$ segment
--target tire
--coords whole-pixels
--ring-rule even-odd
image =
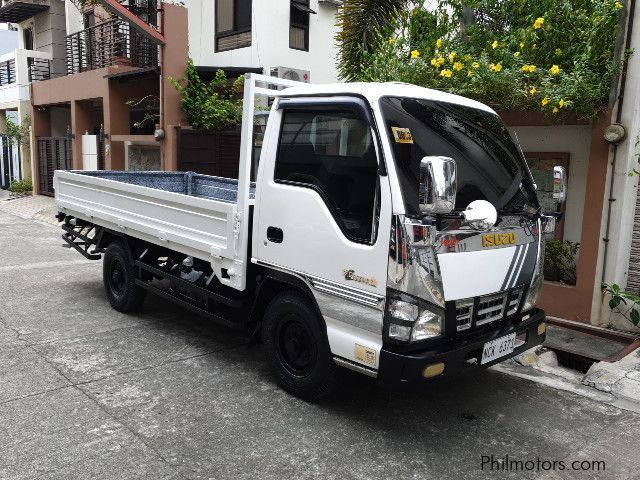
[[[262,325],[262,339],[273,373],[281,387],[288,392],[303,399],[311,401],[324,397],[330,394],[335,385],[337,368],[333,361],[323,321],[305,297],[295,292],[286,292],[280,294],[271,301],[265,312]]]
[[[107,247],[103,260],[103,281],[106,295],[112,307],[116,310],[124,313],[133,312],[140,308],[146,296],[146,290],[136,285],[135,281],[136,277],[133,263],[123,242],[118,240],[113,242]]]

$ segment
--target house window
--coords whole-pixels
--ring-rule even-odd
[[[216,51],[225,51],[250,46],[251,42],[252,10],[252,0],[216,0],[215,21],[215,47]]]
[[[315,14],[316,12],[311,9],[309,5],[310,0],[291,0],[290,13],[290,30],[289,34],[290,44],[290,48],[305,51],[309,51],[309,26],[310,14]]]
[[[27,50],[34,50],[34,40],[33,29],[32,27],[28,27],[23,30],[24,45],[24,49]]]

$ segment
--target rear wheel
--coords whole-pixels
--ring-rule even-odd
[[[115,241],[108,246],[103,259],[103,279],[106,295],[112,307],[117,310],[125,313],[137,310],[142,304],[146,296],[146,290],[136,285],[135,281],[136,279],[134,266],[122,241]]]
[[[314,400],[329,394],[335,385],[336,366],[333,361],[323,323],[307,299],[295,292],[286,292],[275,297],[266,309],[262,326],[262,339],[274,374],[280,386],[287,391],[303,399]]]

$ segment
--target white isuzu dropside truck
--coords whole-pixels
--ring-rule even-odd
[[[546,314],[535,306],[541,287],[545,232],[554,231],[555,216],[542,214],[534,182],[520,149],[496,113],[487,106],[468,99],[410,85],[396,83],[310,85],[250,74],[246,80],[238,180],[181,172],[56,171],[54,181],[58,213],[67,243],[90,259],[103,259],[103,277],[107,298],[115,309],[126,313],[140,307],[149,291],[210,319],[261,337],[278,383],[291,393],[311,400],[330,391],[339,366],[373,377],[385,385],[428,385],[494,364],[544,341]],[[271,102],[260,154],[254,152],[254,118]],[[563,172],[556,171],[557,200],[564,200]]]

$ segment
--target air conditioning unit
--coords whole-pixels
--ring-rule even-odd
[[[308,83],[310,82],[310,72],[305,70],[295,69],[284,67],[273,67],[270,72],[271,76],[284,79]]]
[[[318,3],[321,4],[325,4],[332,5],[338,7],[342,6],[343,2],[343,0],[318,0]]]

